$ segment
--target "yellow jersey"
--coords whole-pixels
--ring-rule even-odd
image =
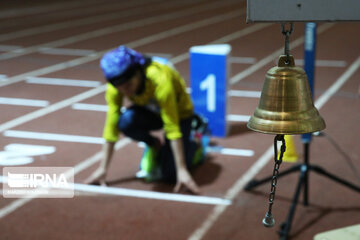
[[[186,86],[185,82],[178,72],[169,66],[153,61],[145,70],[145,88],[143,92],[138,95],[134,95],[128,99],[136,105],[145,106],[151,104],[155,104],[160,111],[160,115],[162,119],[166,136],[168,139],[173,140],[178,139],[182,137],[179,124],[180,120],[190,117],[193,113],[193,105],[190,97],[186,90]],[[123,94],[118,91],[118,89],[108,82],[105,97],[107,102],[108,108],[103,134],[104,139],[109,142],[114,142],[118,140],[119,130],[117,125],[121,114],[120,110],[123,104]]]

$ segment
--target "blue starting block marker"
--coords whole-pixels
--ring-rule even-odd
[[[307,75],[312,95],[314,94],[314,80],[316,53],[316,39],[317,27],[316,23],[309,22],[311,23],[306,23],[305,28],[305,39],[304,46],[305,50],[304,55],[304,69]],[[312,133],[302,134],[302,142],[304,143],[308,143],[312,141]]]
[[[221,44],[217,45],[213,45],[195,46],[190,48],[190,73],[191,95],[194,104],[195,112],[205,117],[208,121],[208,126],[212,136],[225,137],[227,133],[227,124],[226,120],[227,112],[227,81],[230,71],[230,66],[228,63],[229,56],[231,51],[231,46],[227,44]]]

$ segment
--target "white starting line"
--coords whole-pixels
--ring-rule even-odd
[[[229,200],[220,198],[204,196],[197,196],[180,194],[170,193],[163,193],[150,191],[129,189],[122,188],[108,187],[90,185],[82,184],[74,184],[74,190],[78,191],[90,193],[94,193],[108,195],[123,196],[139,198],[152,199],[162,200],[183,202],[203,204],[218,205],[230,205],[232,202]]]
[[[89,185],[85,184],[74,183],[73,185],[74,191],[99,194],[104,195],[132,197],[144,199],[153,199],[158,200],[171,201],[191,203],[203,204],[214,205],[231,205],[232,201],[227,199],[205,196],[188,195],[172,193],[165,193],[141,190],[102,186]],[[8,181],[7,176],[0,176],[0,183],[7,183]],[[36,195],[34,196],[29,195],[29,197],[36,197]]]

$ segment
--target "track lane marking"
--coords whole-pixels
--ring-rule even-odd
[[[128,43],[128,47],[133,48],[147,44],[188,31],[192,30],[229,19],[239,16],[245,13],[245,9],[242,11],[234,11],[207,19],[202,20],[189,24],[187,24],[168,30]],[[105,84],[99,87],[77,95],[73,97],[59,102],[37,111],[24,115],[21,117],[9,121],[0,125],[0,132],[2,132],[9,129],[32,120],[68,106],[76,102],[78,102],[98,94],[105,91],[107,85]],[[0,87],[6,85],[17,82],[23,81],[24,78],[31,77],[65,69],[68,68],[79,65],[98,59],[109,50],[105,50],[94,55],[80,58],[40,69],[13,77],[9,78],[7,82],[0,82]]]
[[[108,106],[107,105],[93,104],[80,103],[76,103],[72,105],[72,109],[77,110],[94,111],[103,112],[107,112],[108,108]]]
[[[41,132],[24,131],[14,130],[8,130],[3,132],[3,136],[8,137],[14,138],[29,139],[44,140],[49,141],[72,142],[77,143],[100,144],[104,144],[105,140],[101,137],[84,136],[64,134],[60,134]],[[225,155],[240,156],[244,156],[249,157],[254,155],[254,150],[242,149],[226,148],[219,146],[212,146],[207,148],[207,152],[208,151],[212,153],[217,153]],[[146,145],[142,144],[138,144],[138,146],[143,148]]]
[[[0,125],[0,132],[7,130],[28,122],[48,114],[59,110],[69,106],[72,104],[86,99],[97,95],[100,93],[104,92],[106,88],[106,84],[101,86],[82,93],[61,101],[53,104],[46,107],[22,116],[4,123]]]
[[[243,97],[256,98],[260,98],[261,94],[261,91],[254,91],[238,90],[229,90],[228,92],[228,96],[235,97]]]
[[[81,49],[60,48],[41,48],[43,49],[39,49],[40,54],[56,55],[76,56],[85,56],[93,54],[96,52],[95,50]]]
[[[41,49],[46,48],[53,48],[66,45],[73,44],[78,42],[100,37],[111,34],[127,30],[130,30],[138,27],[142,27],[161,22],[188,16],[194,14],[198,14],[209,9],[218,8],[219,6],[233,4],[233,2],[225,1],[223,2],[217,2],[214,4],[210,4],[206,6],[201,6],[166,14],[158,16],[154,16],[144,19],[136,20],[132,22],[122,23],[114,26],[106,27],[92,31],[61,39],[53,41],[24,48],[21,49],[21,52],[12,52],[0,54],[0,60],[5,60],[37,52]],[[205,20],[201,20],[193,23],[182,25],[181,27],[177,27],[173,29],[176,35],[181,28],[185,31],[208,25],[227,20],[245,14],[246,10],[244,8],[242,9],[208,18]],[[160,34],[154,34],[154,37]],[[147,39],[150,37],[145,37],[143,38]],[[168,32],[172,32],[170,29]]]
[[[0,51],[5,51],[3,52],[18,50],[16,49],[20,49],[23,47],[16,45],[6,45],[0,44]],[[0,36],[1,38],[1,34]]]
[[[5,41],[12,40],[17,38],[33,36],[39,34],[51,32],[58,30],[62,30],[68,28],[79,27],[112,20],[121,19],[125,17],[130,17],[134,15],[143,13],[143,9],[127,9],[120,14],[117,12],[125,9],[115,9],[117,13],[107,13],[100,15],[87,17],[75,20],[65,21],[59,23],[49,24],[44,26],[28,28],[26,29],[8,33],[0,34],[0,41]],[[98,6],[95,10],[86,11],[82,10],[82,13],[94,11],[107,10],[114,10],[114,5],[112,4],[100,8],[100,10]],[[170,6],[177,5],[179,4],[171,4],[167,5],[163,4],[152,6],[152,10],[160,10],[168,8]],[[153,1],[145,0],[140,3],[159,2],[158,0]],[[121,3],[122,7],[124,7],[124,3]],[[125,2],[128,3],[136,3],[135,2]],[[137,3],[141,1],[136,1]],[[131,4],[126,4],[129,6]]]
[[[360,63],[360,57],[358,57],[350,66],[345,72],[346,73],[342,74],[340,78],[328,89],[321,95],[315,103],[315,106],[319,109],[339,90],[354,73],[359,69]]]
[[[5,105],[15,105],[22,106],[41,107],[45,107],[49,105],[49,102],[44,100],[25,99],[23,98],[14,98],[0,97],[0,104]]]
[[[241,115],[229,114],[228,116],[227,114],[227,119],[228,121],[239,122],[248,122],[251,116],[249,115]]]
[[[23,206],[29,202],[34,199],[34,197],[32,198],[24,198],[15,200],[11,202],[11,203],[0,209],[0,219],[4,217],[13,212],[19,208]],[[74,176],[80,172],[88,168],[99,161],[102,157],[102,152],[100,151],[95,154],[74,166]],[[129,138],[124,138],[120,140],[115,144],[115,150],[117,151],[132,142]]]
[[[254,64],[256,61],[256,59],[251,57],[238,57],[230,56],[229,61],[229,63],[234,64]]]
[[[35,84],[54,85],[67,86],[86,87],[98,87],[103,84],[99,81],[78,80],[70,79],[54,78],[40,77],[27,77],[26,79],[26,83]]]
[[[193,23],[187,24],[151,35],[147,37],[124,44],[128,46],[128,47],[133,48],[139,47],[160,40],[173,36],[202,27],[224,21],[245,14],[245,9],[242,9],[242,11],[235,11],[195,22]],[[113,49],[112,47],[111,49],[107,49],[88,56],[78,58],[50,66],[35,70],[15,76],[8,78],[6,82],[0,82],[0,87],[23,81],[25,79],[28,77],[32,77],[46,74],[76,66],[96,60],[100,58],[107,52]]]
[[[316,60],[315,62],[315,66],[320,67],[346,67],[347,64],[346,61],[336,60]],[[304,64],[304,60],[302,59],[295,59],[295,61],[296,65],[301,66],[305,65]]]
[[[0,19],[5,19],[11,17],[15,17],[31,15],[37,14],[54,10],[58,11],[70,8],[81,6],[83,6],[83,1],[72,1],[74,2],[67,3],[63,3],[63,2],[59,3],[44,5],[37,6],[25,8],[15,9],[16,10],[11,9],[7,9],[0,12]],[[92,2],[96,3],[99,1],[97,0],[91,0],[87,2],[87,4]]]
[[[167,201],[183,202],[190,203],[202,204],[211,205],[229,205],[233,203],[229,200],[215,197],[207,196],[185,195],[186,194],[166,193],[158,192],[143,190],[129,189],[125,188],[113,187],[108,187],[91,185],[75,183],[71,185],[73,185],[74,191],[89,193],[94,193],[102,195],[120,196],[137,198]],[[0,176],[0,182],[5,184],[9,181],[6,176]],[[30,198],[36,198],[36,195]],[[3,214],[0,213],[0,219]]]
[[[96,186],[81,184],[74,184],[75,190],[84,192],[93,193],[97,193],[107,195],[125,196],[130,197],[140,198],[161,200],[182,202],[202,204],[219,205],[229,205],[233,202],[229,201],[231,200],[219,198],[206,196],[197,196],[180,194],[155,192],[151,191],[139,190],[120,188],[112,187],[104,187]]]
[[[262,23],[260,24],[256,24],[245,28],[227,35],[216,40],[212,41],[206,44],[219,44],[229,42],[246,36],[250,34],[254,33],[267,27],[273,25],[269,23]],[[174,64],[174,65],[180,62],[187,60],[189,57],[189,53],[187,52],[182,54],[181,54],[169,60]]]
[[[101,137],[81,136],[77,135],[59,134],[40,132],[23,131],[13,130],[7,130],[2,134],[6,137],[29,139],[44,140],[51,141],[72,142],[80,143],[99,144],[104,144],[105,140]]]

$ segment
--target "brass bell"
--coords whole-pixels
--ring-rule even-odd
[[[294,59],[292,55],[281,55],[278,62],[278,66],[272,68],[267,72],[259,104],[249,121],[247,127],[252,130],[263,133],[274,134],[301,134],[314,132],[323,130],[325,127],[325,122],[319,114],[313,103],[311,92],[305,71],[301,68],[295,66]]]

